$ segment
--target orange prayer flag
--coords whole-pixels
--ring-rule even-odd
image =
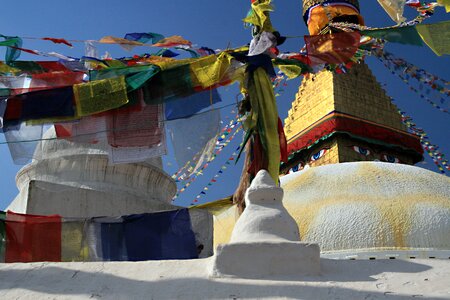
[[[161,40],[157,43],[153,44],[153,46],[160,47],[173,47],[183,45],[191,46],[193,44],[189,41],[184,39],[180,36],[170,36],[172,37],[168,37]]]

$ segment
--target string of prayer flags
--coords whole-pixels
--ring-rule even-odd
[[[311,60],[311,65],[324,64],[322,63],[335,64],[340,64],[349,62],[356,52],[360,43],[360,34],[357,32],[338,32],[340,33],[335,33],[323,35],[305,36],[305,40],[308,58]]]
[[[199,169],[204,163],[210,160],[220,128],[220,110],[212,110],[207,112],[195,115],[188,118],[171,120],[167,122],[167,129],[173,145],[174,149],[175,158],[178,164],[182,166],[186,164],[187,161],[192,161],[192,158],[198,153],[202,153],[196,157],[195,165],[192,170],[188,170],[189,173],[192,173]]]
[[[450,114],[450,112],[446,109],[440,105],[431,100],[428,96],[424,95],[420,90],[423,90],[423,86],[419,84],[419,88],[416,88],[412,86],[409,82],[408,78],[402,73],[400,69],[396,64],[392,63],[392,60],[385,60],[384,56],[378,52],[377,56],[384,65],[385,67],[389,69],[391,73],[395,75],[395,74],[404,82],[408,85],[409,89],[419,94],[420,98],[424,99],[425,100],[434,107],[439,110],[445,113]],[[441,87],[441,90],[447,93],[448,94],[449,93],[448,89],[445,89]],[[431,84],[431,88],[432,87],[436,88],[438,86],[435,84]],[[445,100],[441,97],[440,97],[442,104]],[[433,77],[433,81],[434,83],[434,79]],[[428,88],[428,92],[430,91]]]
[[[207,194],[207,192],[212,184],[217,182],[217,178],[223,173],[222,167],[220,167],[218,172],[214,175],[210,181],[207,186],[205,186],[202,190],[195,198],[191,204],[192,205],[198,204],[200,198]],[[242,144],[237,147],[237,148],[227,160],[225,163],[226,164],[230,164],[230,161],[234,161],[238,154],[242,146]]]
[[[102,217],[85,219],[79,218],[62,218],[58,215],[44,216],[20,214],[9,211],[7,213],[0,211],[0,262],[12,263],[21,262],[27,263],[49,261],[53,262],[88,261],[136,261],[198,258],[197,241],[193,230],[189,209],[184,209],[114,217]]]
[[[76,84],[73,87],[74,94],[78,116],[85,116],[94,114],[117,108],[128,103],[127,90],[124,76],[119,77],[93,81],[88,83]]]
[[[439,147],[433,144],[429,140],[429,138],[423,129],[417,127],[412,118],[402,111],[399,111],[402,117],[402,121],[408,128],[411,132],[419,136],[421,144],[423,148],[428,154],[431,158],[435,164],[441,174],[446,174],[445,169],[450,172],[450,165],[444,154],[439,151]]]
[[[44,52],[36,50],[27,49],[18,47],[13,47],[14,49],[22,51],[31,54],[46,57],[54,57],[63,60],[72,61],[76,60],[75,59],[56,52]]]
[[[445,54],[450,55],[450,21],[446,21],[433,24],[422,24],[416,25],[417,32],[423,40],[436,55],[441,56]]]
[[[221,152],[234,138],[236,135],[242,128],[241,126],[237,127],[238,126],[234,126],[236,129],[234,133],[228,137],[228,139],[217,149],[212,157],[197,171],[191,176],[190,176],[188,181],[184,184],[182,188],[178,190],[176,194],[172,199],[173,202],[179,195],[180,194],[186,190],[199,175],[203,175],[203,172],[209,165]],[[223,166],[222,166],[223,171],[227,167]],[[226,135],[222,135],[223,139],[225,139]],[[218,141],[219,143],[219,138]]]
[[[386,12],[391,18],[393,20],[398,24],[405,21],[407,19],[403,17],[403,14],[404,8],[406,1],[407,0],[377,0],[378,2]]]
[[[199,150],[190,161],[186,162],[187,163],[171,176],[176,182],[181,182],[179,181],[187,179],[190,177],[186,174],[192,172],[198,159],[198,158],[202,153]],[[238,123],[238,116],[237,116],[233,119],[221,129],[219,134],[218,135],[218,139],[216,142],[215,151],[211,158],[211,161],[214,160],[218,153],[216,151],[221,151],[224,146],[224,144],[219,141],[221,135],[225,132],[227,132],[234,128]]]
[[[406,78],[409,79],[411,78],[425,84],[430,88],[439,92],[445,95],[450,96],[450,89],[446,87],[449,86],[450,82],[430,73],[425,70],[418,67],[408,62],[401,58],[397,57],[390,53],[384,50],[385,51],[377,51],[373,53],[380,58],[386,63],[390,66],[392,66],[396,71],[404,73]],[[445,101],[442,97],[441,102]]]

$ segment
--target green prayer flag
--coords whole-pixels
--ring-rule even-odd
[[[5,61],[8,65],[19,57],[21,52],[19,49],[14,48],[14,47],[18,47],[18,48],[22,47],[22,39],[18,37],[12,37],[8,36],[0,35],[0,37],[4,38],[6,40],[2,42],[0,42],[0,46],[7,46],[7,48],[5,56]]]
[[[159,67],[155,65],[131,66],[132,67],[122,65],[122,66],[113,67],[97,70],[91,70],[89,73],[91,80],[98,80],[105,79],[122,76],[125,76],[125,79],[127,86],[128,93],[141,87],[150,79],[161,70]]]
[[[423,40],[430,48],[436,55],[440,56],[444,54],[450,54],[450,21],[445,21],[437,23],[434,24],[416,25],[416,28],[420,36]]]
[[[414,26],[407,26],[403,27],[389,28],[383,29],[369,30],[365,30],[361,31],[361,34],[375,38],[382,39],[391,42],[412,45],[418,46],[422,46],[423,44],[422,40]]]
[[[46,71],[42,68],[42,66],[37,63],[33,61],[13,61],[8,64],[11,67],[18,69],[27,73],[34,73],[32,74],[42,73]]]
[[[146,71],[136,73],[132,75],[126,77],[126,81],[127,85],[130,89],[131,90],[135,90],[140,88],[141,87],[156,74],[160,71],[160,68],[156,66],[149,66],[150,68]]]

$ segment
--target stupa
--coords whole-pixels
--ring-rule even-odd
[[[422,149],[418,137],[407,132],[397,108],[391,101],[366,64],[362,62],[352,66],[348,73],[338,74],[325,70],[303,80],[285,122],[284,127],[288,143],[289,161],[281,166],[282,179],[281,186],[285,193],[283,204],[299,225],[301,242],[316,242],[320,245],[322,257],[354,259],[363,258],[450,258],[450,178],[412,165],[422,160]],[[331,21],[343,21],[362,24],[358,1],[337,1],[309,0],[303,2],[304,16],[311,34],[332,34],[333,30],[326,26]],[[215,243],[227,242],[234,223],[238,216],[234,209],[230,209],[217,217],[215,224],[221,229],[215,229]]]
[[[119,216],[179,209],[180,207],[171,204],[171,200],[176,191],[176,185],[174,181],[162,168],[162,156],[156,156],[141,162],[116,164],[111,164],[108,159],[107,145],[101,142],[96,144],[76,143],[61,139],[56,139],[55,128],[51,127],[44,135],[43,140],[38,143],[34,155],[35,159],[29,164],[23,167],[16,175],[16,181],[19,193],[6,209],[14,212],[35,215],[49,215],[56,214],[66,218],[87,218],[103,216]],[[189,211],[192,227],[195,234],[197,243],[202,245],[202,250],[199,256],[204,257],[212,255],[213,251],[212,244],[212,216],[206,211],[197,209]]]

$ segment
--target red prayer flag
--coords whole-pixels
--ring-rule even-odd
[[[322,64],[322,63],[337,64],[346,63],[355,55],[360,43],[360,32],[340,32],[338,33],[327,34],[321,35],[305,36],[305,41],[307,49],[307,55],[313,65]]]
[[[73,45],[66,40],[61,38],[55,38],[45,37],[41,39],[44,40],[48,40],[53,42],[54,43],[61,44],[61,43],[66,45],[70,47],[73,47]]]
[[[9,263],[16,262],[37,262],[44,261],[61,262],[61,217],[57,215],[45,216],[30,215],[20,214],[8,211],[6,217],[5,227],[6,231],[6,241],[5,262]]]
[[[121,108],[106,112],[107,116],[108,140],[109,144],[114,147],[151,147],[156,146],[163,141],[164,127],[162,123],[163,115],[163,110],[162,105],[148,105],[144,103],[142,91],[138,90],[139,103],[133,106]]]

